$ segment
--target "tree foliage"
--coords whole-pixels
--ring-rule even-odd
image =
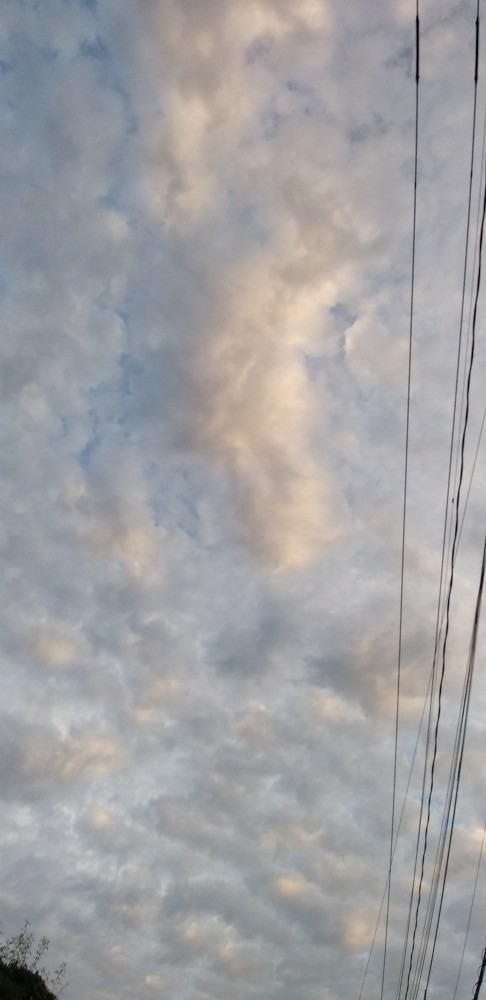
[[[27,920],[19,934],[7,940],[0,948],[0,995],[3,1000],[57,1000],[65,988],[65,962],[51,976],[40,963],[48,950],[49,940],[43,936],[35,946],[34,935],[29,929],[29,923]]]

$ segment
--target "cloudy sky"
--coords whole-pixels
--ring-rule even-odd
[[[0,253],[2,496],[1,925],[11,935],[29,918],[36,933],[49,936],[51,965],[67,960],[71,1000],[349,1000],[360,992],[387,872],[392,798],[413,199],[415,2],[401,0],[3,0],[0,28]],[[432,663],[464,259],[473,100],[476,0],[426,0],[421,11],[420,111],[416,272],[397,801],[401,809]],[[482,444],[470,482],[483,411],[486,361],[484,298],[480,296],[463,496],[471,482],[455,577],[430,841],[436,843],[474,611],[485,522],[486,454]],[[480,850],[486,799],[484,641],[480,636],[456,833],[429,998],[452,999]],[[421,784],[421,762],[413,770],[393,871],[385,996],[394,998],[405,930]],[[470,310],[486,87],[486,53],[480,45],[478,124],[464,329]],[[470,996],[484,940],[485,874],[481,874],[458,996]],[[381,922],[362,997],[379,997],[385,933]]]

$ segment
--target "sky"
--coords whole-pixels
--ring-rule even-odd
[[[0,32],[1,587],[1,929],[8,937],[29,919],[36,934],[49,937],[51,968],[65,959],[71,1000],[358,1000],[387,875],[392,801],[410,304],[415,116],[415,3],[400,0],[3,0]],[[475,0],[424,0],[420,15],[420,96],[415,291],[396,802],[399,813],[419,740],[393,866],[384,997],[394,997],[404,937],[420,799],[424,738],[418,735],[433,655],[464,262],[473,103]],[[471,485],[456,565],[430,838],[436,844],[474,613],[485,525],[486,453],[480,435],[486,363],[484,295],[480,293],[463,496]],[[486,800],[484,634],[480,636],[455,836],[429,1000],[452,1000],[481,845]],[[482,866],[457,996],[471,996],[484,942],[485,872]],[[486,52],[480,40],[477,135],[465,329],[470,311],[486,88]],[[385,937],[380,921],[362,999],[379,997]]]

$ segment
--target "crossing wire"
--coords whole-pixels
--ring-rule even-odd
[[[404,489],[404,508],[403,512],[399,644],[397,690],[397,708],[395,734],[395,749],[390,862],[384,891],[359,996],[361,1000],[375,942],[380,918],[386,895],[387,899],[387,911],[381,993],[382,999],[384,990],[391,884],[391,870],[402,820],[426,705],[430,693],[429,722],[427,740],[430,742],[433,693],[431,689],[432,681],[430,677],[412,763],[398,825],[395,832],[396,788],[396,762],[400,692],[401,652],[401,640],[403,613],[404,560],[408,466],[408,440],[410,401],[411,358],[413,319],[417,182],[418,144],[418,97],[420,28],[418,4],[417,0],[416,27],[416,86],[414,206],[412,249],[412,275],[410,309],[409,359]],[[477,1],[475,66],[474,79],[474,105],[466,241],[458,350],[451,445],[448,479],[441,571],[434,657],[434,666],[437,659],[441,629],[445,614],[445,607],[440,616],[444,567],[445,540],[447,532],[453,448],[454,440],[461,351],[468,255],[475,142],[479,47],[479,0]],[[397,1000],[401,992],[415,885],[420,831],[419,827],[412,890],[399,986],[397,992]],[[424,780],[422,792],[420,824],[423,818],[427,764],[424,769]],[[466,500],[467,505],[482,432],[482,425],[476,450],[475,460]],[[456,555],[462,531],[466,509],[464,509],[458,535],[456,530]],[[464,386],[467,379],[464,373]],[[486,118],[485,114],[485,135],[486,131]]]
[[[434,871],[434,894],[431,909],[431,923],[441,875],[441,870],[448,830],[448,840],[440,898],[424,993],[424,1000],[426,1000],[435,953],[446,885],[448,872],[462,768],[473,677],[486,563],[486,537],[485,535],[479,586],[477,596],[466,678],[465,679],[459,720],[454,748],[453,759],[441,832],[441,841],[437,855]],[[426,952],[424,947],[424,961]]]
[[[395,853],[403,819],[413,772],[417,756],[419,744],[423,726],[426,708],[429,696],[430,680],[424,699],[421,717],[416,738],[406,786],[401,807],[400,815],[396,829],[393,851],[392,861]],[[387,875],[372,939],[371,944],[363,977],[361,984],[358,1000],[362,1000],[362,997],[374,947],[383,908],[387,894],[389,873]]]
[[[466,389],[466,405],[461,439],[460,452],[461,459],[455,513],[454,534],[452,546],[451,566],[445,612],[445,629],[442,647],[442,663],[438,694],[438,702],[434,733],[434,742],[424,838],[415,922],[409,966],[405,999],[408,997],[418,918],[424,874],[425,860],[428,843],[428,836],[431,814],[431,805],[434,787],[434,781],[438,747],[438,737],[442,705],[442,695],[445,673],[447,644],[450,625],[450,609],[458,540],[460,499],[464,474],[465,454],[465,446],[470,410],[470,389],[475,355],[477,312],[482,270],[482,255],[486,210],[486,183],[485,185],[479,245],[477,284],[473,315],[471,346]],[[427,929],[425,940],[425,948],[427,947],[430,928]]]
[[[441,619],[442,587],[445,565],[445,553],[449,519],[449,504],[454,447],[461,352],[462,342],[470,228],[475,149],[475,143],[477,112],[477,94],[479,59],[479,0],[477,2],[475,46],[473,120],[466,233],[460,318],[451,437],[445,510],[436,627],[430,691],[429,723],[427,733],[420,812],[413,874],[402,959],[397,994],[398,999],[402,989],[404,973],[417,873],[417,866],[425,803],[425,788],[431,738],[432,715],[441,629]],[[445,611],[446,619],[446,634],[443,653],[443,668],[440,682],[436,726],[434,736],[434,747],[431,771],[431,783],[428,804],[414,925],[405,993],[406,1000],[409,992],[421,898],[430,819],[430,807],[433,789],[435,764],[437,749],[438,724],[440,719],[445,652],[449,622],[450,594],[452,586],[454,563],[457,554],[459,502],[463,471],[464,447],[464,432],[463,434],[461,472],[455,507],[456,521],[451,566],[451,578]],[[475,326],[477,299],[476,295],[475,312],[472,326]],[[474,356],[473,346],[471,352],[471,362]],[[469,370],[468,391],[470,384],[470,372]]]
[[[459,967],[456,980],[454,992],[452,1000],[456,1000],[457,993],[462,969],[463,963],[473,912],[480,872],[486,836],[486,817],[483,827],[483,832],[476,872],[469,912]]]

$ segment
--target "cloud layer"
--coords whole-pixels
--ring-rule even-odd
[[[136,2],[53,0],[46,4],[8,0],[0,29],[1,374],[2,628],[2,930],[13,934],[27,918],[51,939],[52,961],[67,961],[72,1000],[201,1000],[339,1000],[359,994],[386,876],[391,812],[410,273],[414,113],[414,23],[407,3],[338,4],[332,0],[180,0]],[[475,7],[433,2],[422,18],[420,170],[398,789],[400,807],[408,780],[433,651],[467,207]],[[455,981],[482,836],[485,685],[478,676],[472,705],[457,829],[430,996],[442,999]],[[476,595],[483,532],[484,448],[479,449],[457,561],[432,840],[436,841]],[[420,741],[396,855],[389,934],[387,989],[394,992],[405,928],[421,783]],[[467,449],[467,486],[482,420],[485,349],[478,340]],[[481,949],[485,878],[481,878],[460,988],[472,987]],[[363,997],[379,990],[384,931],[381,923]]]

